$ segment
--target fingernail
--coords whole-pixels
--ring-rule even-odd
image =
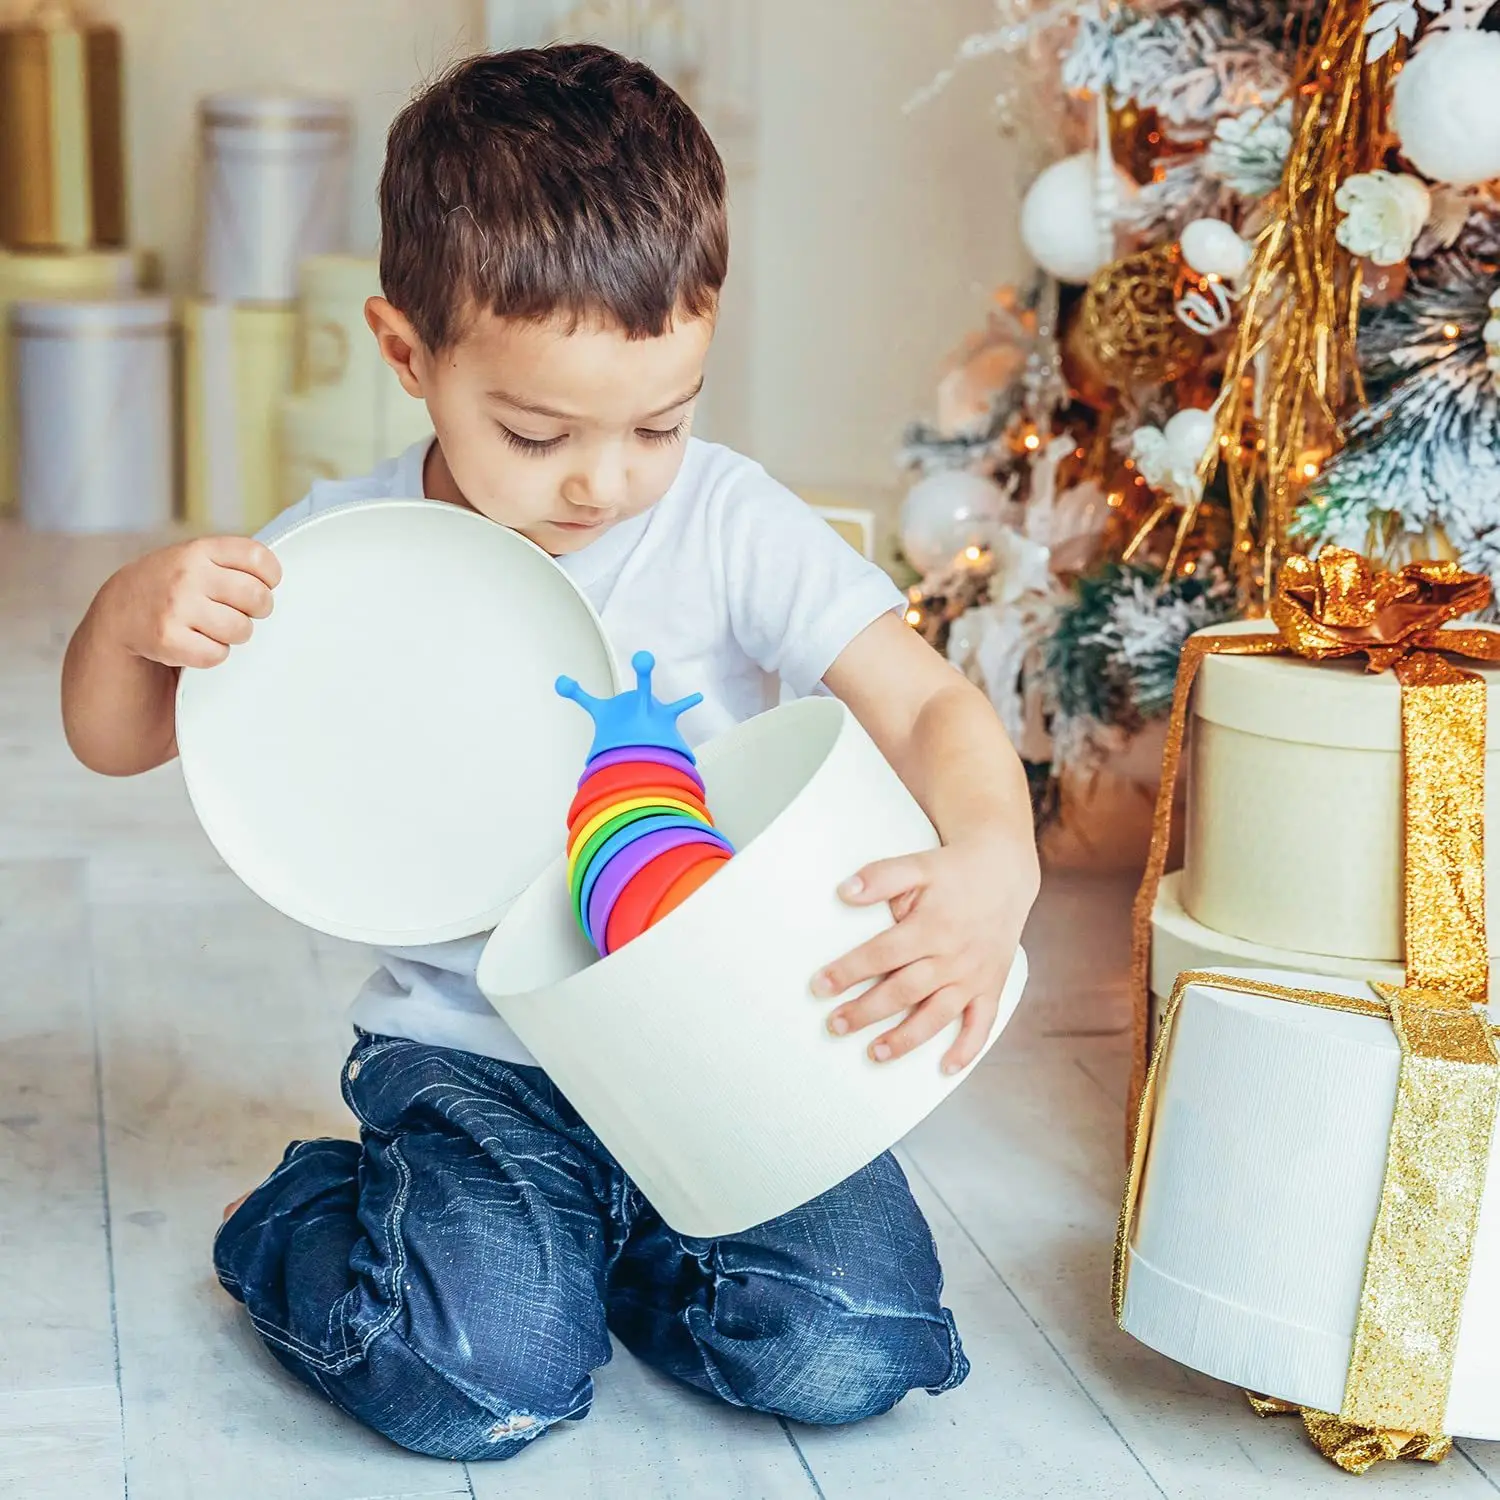
[[[888,1044],[881,1042],[875,1044],[871,1050],[872,1058],[878,1062],[883,1062],[889,1059],[891,1055],[891,1049]]]
[[[864,882],[860,877],[854,876],[845,881],[839,888],[840,895],[847,897],[857,896],[864,890]]]
[[[835,1034],[840,1035],[847,1033],[850,1023],[842,1016],[834,1016],[828,1022],[829,1030]]]
[[[946,1075],[953,1075],[960,1071],[962,1065],[955,1061],[950,1059],[943,1063],[942,1070]]]
[[[814,979],[811,986],[812,992],[815,996],[822,998],[831,997],[835,992],[834,984],[830,976],[826,973],[820,973]]]

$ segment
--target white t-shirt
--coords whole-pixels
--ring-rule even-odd
[[[651,649],[657,660],[653,689],[666,702],[698,691],[705,700],[680,721],[684,738],[694,746],[777,704],[784,686],[794,697],[818,692],[822,677],[848,644],[874,620],[906,603],[890,577],[847,545],[814,511],[752,461],[722,446],[691,439],[675,484],[652,510],[616,526],[588,548],[557,561],[593,604],[617,653],[626,661],[637,649]],[[475,972],[488,933],[435,945],[378,951],[381,964],[350,1009],[352,1022],[362,1029],[535,1066],[537,1062],[477,989]],[[310,493],[259,533],[265,541],[316,512],[364,500],[424,497],[423,471],[431,437],[358,479],[315,482]]]

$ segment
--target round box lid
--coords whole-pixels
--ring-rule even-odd
[[[1194,689],[1193,713],[1197,717],[1240,732],[1302,744],[1399,753],[1401,746],[1401,688],[1392,672],[1370,673],[1362,655],[1315,663],[1295,656],[1219,656],[1205,659]],[[1488,682],[1489,743],[1500,744],[1500,667],[1473,660],[1454,658]],[[1269,620],[1234,622],[1213,627],[1200,634],[1275,634]],[[1494,628],[1465,623],[1457,628]]]
[[[555,693],[555,678],[567,673],[601,696],[625,685],[596,613],[567,575],[527,539],[468,510],[422,499],[359,503],[320,513],[272,542],[284,570],[273,614],[216,669],[182,672],[177,705],[177,739],[188,792],[204,830],[227,865],[259,896],[295,920],[334,936],[384,946],[418,946],[483,932],[565,847],[567,811],[591,742],[589,718]]]

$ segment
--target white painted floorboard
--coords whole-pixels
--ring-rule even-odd
[[[89,776],[69,760],[57,720],[57,672],[66,638],[97,582],[140,543],[34,538],[0,527],[0,1288],[0,1500],[432,1500],[441,1495],[483,1500],[856,1499],[921,1495],[1203,1500],[1409,1493],[1462,1497],[1500,1494],[1500,1446],[1470,1443],[1439,1469],[1388,1465],[1355,1482],[1315,1457],[1294,1421],[1258,1421],[1237,1392],[1158,1358],[1117,1332],[1108,1313],[1108,1272],[1122,1164],[1129,886],[1113,879],[1051,881],[1028,934],[1035,978],[1022,1014],[968,1084],[906,1142],[900,1155],[932,1225],[973,1374],[942,1399],[915,1394],[888,1416],[847,1429],[807,1429],[723,1408],[648,1371],[621,1349],[598,1377],[594,1410],[502,1465],[443,1463],[403,1452],[357,1426],[292,1380],[264,1352],[211,1274],[209,1247],[223,1204],[260,1179],[297,1135],[355,1133],[336,1088],[348,1037],[342,1010],[367,969],[360,951],[302,930],[256,902],[221,866],[194,823],[175,767],[126,784]]]

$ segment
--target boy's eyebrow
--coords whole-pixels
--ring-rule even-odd
[[[575,420],[575,415],[522,399],[502,390],[492,390],[486,393],[489,399],[531,414],[566,421]],[[646,415],[643,420],[652,420],[685,404],[699,396],[706,379],[701,376],[696,385],[687,393],[655,411]]]

